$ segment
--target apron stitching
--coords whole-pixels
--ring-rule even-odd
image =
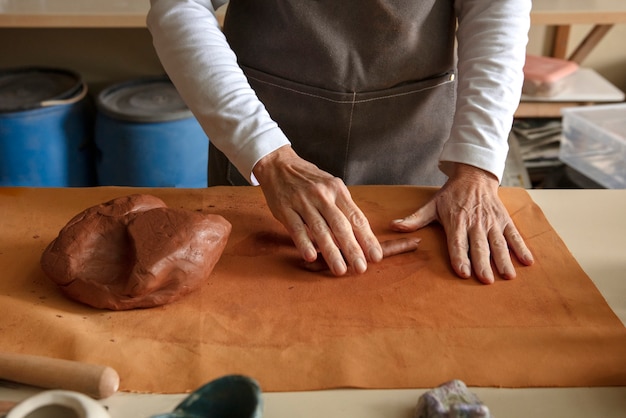
[[[350,145],[351,135],[351,131],[353,118],[356,101],[356,92],[352,92],[352,105],[350,111],[350,115],[348,125],[348,130],[344,156],[343,173],[342,178],[347,180],[348,155],[348,150]]]
[[[354,92],[352,100],[335,100],[319,95],[303,92],[298,90],[262,80],[251,76],[247,76],[251,79],[263,84],[269,85],[274,87],[293,92],[294,93],[311,97],[320,99],[339,104],[347,104],[352,103],[353,105],[357,103],[364,103],[379,100],[409,95],[422,92],[431,89],[435,88],[453,81],[453,78],[449,78],[437,84],[408,92],[388,95],[374,98],[367,99],[355,100],[356,92]]]
[[[374,98],[366,99],[362,99],[355,102],[357,103],[363,103],[386,99],[397,97],[405,96],[413,94],[418,93],[438,87],[452,82],[449,78],[448,80],[443,81],[431,86],[425,87],[418,90],[413,90],[409,92],[394,94]]]

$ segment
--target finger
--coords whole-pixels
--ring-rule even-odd
[[[340,242],[345,240],[344,236],[348,228],[344,227],[348,220],[341,220],[341,216],[334,214],[328,215],[328,221],[318,213],[316,214],[312,213],[304,216],[305,221],[313,238],[317,244],[320,252],[326,261],[332,273],[337,276],[341,276],[347,272],[347,265],[343,255],[335,240],[335,238]]]
[[[437,220],[436,201],[430,201],[412,214],[404,218],[392,220],[390,226],[391,229],[399,232],[413,232]]]
[[[420,240],[419,238],[401,238],[399,239],[393,239],[381,242],[384,258],[390,257],[408,252],[417,250]],[[309,271],[318,272],[326,270],[329,268],[324,258],[320,256],[315,261],[302,263],[302,266]]]
[[[334,203],[334,193],[327,193],[328,189],[318,189],[314,188],[305,193],[293,193],[291,197],[291,205],[272,205],[273,211],[276,218],[284,224],[305,261],[312,262],[318,258],[318,248],[334,275],[341,275],[346,273],[347,267],[340,250],[337,246],[331,224],[335,222],[335,229],[342,229],[336,225],[341,225],[336,219],[342,217],[332,213],[339,212]]]
[[[355,234],[356,232],[349,221],[341,211],[334,211],[334,218],[330,219],[329,224],[336,241],[336,244],[340,250],[343,257],[348,266],[353,268],[354,272],[358,274],[364,273],[367,269],[367,260],[363,250]],[[381,251],[380,249],[382,259],[382,248]]]
[[[352,199],[349,191],[343,182],[339,178],[335,178],[329,183],[334,193],[320,195],[316,201],[319,202],[319,211],[329,226],[333,239],[333,248],[329,249],[335,257],[335,248],[339,248],[344,264],[352,268],[356,274],[364,273],[367,269],[367,258],[363,250],[370,252],[376,261],[382,259],[382,251],[377,239],[371,230],[368,220]],[[330,263],[331,271],[336,274],[343,274],[345,269],[336,269]],[[322,244],[319,248],[328,262],[338,262],[327,259]]]
[[[359,251],[352,251],[348,248],[341,247],[347,259],[356,261],[361,255],[365,254],[367,260],[375,262],[381,261],[383,257],[383,251],[380,242],[371,229],[368,219],[365,215],[352,200],[349,195],[346,199],[345,197],[338,202],[338,206],[345,215],[351,225],[352,233],[356,239],[359,246]]]
[[[489,233],[489,244],[491,251],[491,255],[499,275],[506,279],[512,279],[516,277],[516,273],[513,265],[507,242],[503,234],[499,230],[492,228]]]
[[[469,236],[470,244],[470,252],[471,264],[478,279],[485,284],[490,284],[494,282],[494,277],[490,259],[490,249],[487,234],[482,228],[473,228],[470,232]]]
[[[447,242],[451,266],[459,277],[466,279],[471,276],[471,265],[468,253],[469,253],[469,245],[467,233],[464,228],[459,228],[454,231],[450,231],[446,233],[447,238]]]
[[[300,214],[304,223],[308,228],[311,239],[317,244],[319,251],[329,266],[332,273],[338,276],[345,274],[350,266],[357,273],[364,273],[367,269],[367,261],[357,237],[357,230],[362,240],[370,242],[370,247],[379,248],[377,240],[370,228],[367,219],[352,200],[347,188],[340,178],[330,178],[325,183],[326,187],[312,189],[301,202],[300,209]],[[382,249],[380,255],[377,259],[382,258]]]
[[[305,261],[312,262],[317,258],[318,253],[314,243],[310,238],[309,231],[302,219],[296,212],[290,210],[284,213],[283,224],[284,224],[296,247]]]
[[[517,258],[525,265],[529,266],[534,263],[534,258],[531,252],[525,243],[522,237],[516,227],[511,223],[505,227],[504,236],[509,246]]]

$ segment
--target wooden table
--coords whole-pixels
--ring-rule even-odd
[[[626,259],[623,252],[626,247],[626,217],[626,190],[529,190],[531,195],[586,272],[591,278],[622,322],[626,324]],[[545,388],[523,389],[471,388],[490,408],[494,416],[512,418],[552,418],[556,417],[583,418],[589,417],[620,418],[626,415],[626,387],[596,387],[592,388]],[[347,390],[271,393],[264,393],[265,416],[269,418],[314,417],[405,418],[411,416],[417,400],[424,390],[418,389],[386,390]],[[119,393],[100,402],[107,407],[112,418],[138,417],[142,418],[172,410],[187,394],[161,395]],[[40,391],[37,389],[0,383],[0,400],[20,401]]]

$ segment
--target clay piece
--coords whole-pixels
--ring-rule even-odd
[[[242,375],[226,375],[209,382],[192,393],[186,398],[170,413],[155,415],[150,418],[198,418],[202,417],[223,418],[262,418],[263,412],[263,402],[262,393],[258,382],[250,377]]]
[[[222,216],[183,209],[168,208],[162,200],[152,195],[136,194],[118,198],[84,210],[69,221],[45,250],[41,258],[42,269],[50,279],[56,283],[67,297],[100,309],[122,310],[155,307],[175,301],[199,288],[211,274],[225,247],[232,228],[231,224]]]
[[[417,250],[418,247],[421,240],[420,238],[400,238],[398,239],[392,239],[380,242],[383,253],[383,258],[387,258],[393,256]],[[318,257],[315,261],[309,262],[301,262],[304,269],[314,272],[321,272],[329,269],[328,265],[320,253],[318,253]]]
[[[414,418],[493,418],[490,413],[488,407],[484,405],[474,393],[470,392],[464,382],[457,380],[452,380],[441,385],[423,394],[419,399],[415,411]]]

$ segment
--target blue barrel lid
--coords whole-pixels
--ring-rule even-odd
[[[168,77],[152,77],[139,79],[113,85],[105,89],[98,95],[97,102],[99,111],[112,118],[135,122],[163,122],[189,118],[193,116]]]
[[[51,103],[69,99],[81,92],[83,85],[81,77],[75,72],[63,69],[39,67],[22,67],[24,68],[0,69],[0,113],[21,111],[39,108],[45,106],[47,102]]]

